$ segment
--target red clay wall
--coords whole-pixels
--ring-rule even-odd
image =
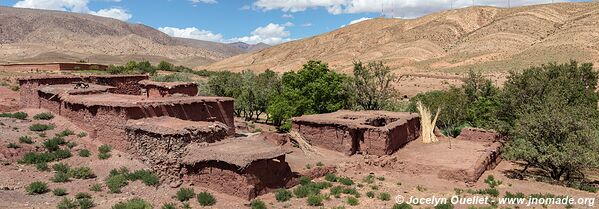
[[[25,71],[38,70],[55,71],[59,71],[60,69],[60,64],[56,63],[52,63],[54,64],[32,64],[24,65],[20,64],[8,65],[0,65],[0,70],[9,71]]]
[[[280,161],[270,160],[259,160],[252,163],[246,168],[240,172],[238,167],[236,166],[221,162],[208,162],[196,164],[195,166],[185,166],[183,169],[185,173],[183,177],[184,181],[191,182],[196,185],[208,188],[220,192],[246,199],[252,199],[260,195],[279,188],[284,188],[291,179],[293,175],[289,166],[284,160]]]
[[[104,65],[87,64],[83,63],[60,63],[59,66],[60,66],[60,70],[68,71],[73,70],[106,70],[108,66]]]
[[[137,83],[148,78],[145,74],[139,76],[89,76],[85,77],[69,76],[44,78],[24,79],[19,80],[21,102],[20,104],[21,108],[36,108],[40,106],[40,99],[37,91],[40,86],[45,85],[68,84],[75,82],[81,81],[103,85],[113,86],[116,87],[113,93],[130,94],[138,95],[141,94],[141,86]]]
[[[189,96],[193,96],[198,95],[198,88],[195,86],[191,86],[179,87],[172,89],[163,88],[157,87],[151,86],[153,87],[148,87],[146,88],[148,97],[150,98],[165,97],[172,96],[170,95],[177,94],[181,94]]]
[[[409,142],[418,138],[419,136],[420,125],[419,118],[413,118],[402,124],[398,124],[395,128],[389,129],[382,128],[362,129],[357,129],[349,128],[344,126],[297,122],[293,122],[293,130],[299,133],[312,145],[340,152],[351,155],[357,152],[379,156],[392,154]]]

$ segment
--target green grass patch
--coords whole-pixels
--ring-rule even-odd
[[[56,127],[55,126],[51,124],[34,124],[29,127],[29,129],[30,131],[41,132],[45,131],[52,130]]]
[[[33,116],[33,119],[38,120],[50,120],[54,118],[54,115],[50,112],[42,112],[44,113],[40,113]]]
[[[216,199],[215,198],[211,193],[207,192],[202,192],[198,194],[197,193],[197,197],[198,203],[202,206],[211,206],[215,204],[216,203]]]
[[[27,193],[27,194],[32,195],[43,194],[49,191],[48,186],[46,183],[38,181],[34,182],[33,182],[26,187],[25,189]]]
[[[150,203],[140,198],[134,198],[124,202],[120,202],[116,204],[111,208],[113,209],[152,209],[153,207]]]
[[[0,117],[11,118],[19,119],[22,120],[27,118],[28,116],[28,114],[24,112],[18,112],[14,113],[0,113]]]

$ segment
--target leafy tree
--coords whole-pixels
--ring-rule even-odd
[[[453,87],[446,91],[435,91],[419,94],[412,98],[408,110],[412,112],[416,112],[416,101],[420,101],[431,110],[431,114],[435,115],[438,109],[441,111],[436,125],[440,128],[445,135],[453,137],[457,137],[460,133],[462,128],[467,124],[465,110],[468,104],[465,94],[461,88]]]
[[[397,80],[397,76],[394,75],[389,67],[384,65],[382,62],[371,62],[366,65],[359,61],[353,63],[354,65],[353,89],[355,92],[355,99],[358,106],[365,110],[381,110],[397,95],[394,87],[392,86],[393,82]]]
[[[165,61],[161,61],[157,66],[158,71],[159,70],[166,71],[170,71],[174,69],[175,68],[173,64],[170,63]]]
[[[523,172],[530,166],[539,168],[545,171],[555,180],[569,180],[573,175],[582,174],[582,168],[599,167],[599,112],[597,108],[598,96],[597,91],[597,72],[593,71],[592,64],[580,64],[572,60],[569,64],[550,64],[528,69],[521,73],[512,73],[506,83],[502,94],[500,98],[503,103],[499,115],[504,123],[503,132],[511,139],[506,146],[504,156],[510,160],[519,160],[527,163]]]

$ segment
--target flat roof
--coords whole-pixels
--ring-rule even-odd
[[[273,159],[286,154],[290,152],[278,146],[264,140],[259,135],[250,137],[230,139],[216,143],[210,144],[193,144],[188,146],[188,154],[182,158],[182,164],[192,165],[201,162],[215,161],[228,163],[239,167],[242,169],[246,167],[254,161],[268,159]]]
[[[341,126],[351,128],[382,128],[406,123],[408,120],[419,117],[419,115],[415,113],[403,112],[375,111],[355,111],[341,110],[336,112],[323,114],[305,115],[292,118],[293,123],[303,123],[323,125],[330,125]],[[383,125],[372,125],[382,118]]]
[[[160,82],[148,80],[143,80],[137,83],[141,84],[139,85],[146,86],[152,86],[164,88],[169,89],[180,87],[197,86],[197,84],[193,82]]]
[[[183,120],[178,118],[170,117],[153,117],[149,118],[145,118],[136,120],[128,120],[126,127],[127,130],[140,130],[151,133],[155,133],[163,135],[189,135],[190,132],[197,133],[199,132],[204,133],[212,133],[220,131],[226,132],[227,126],[220,122],[195,121]]]
[[[81,104],[87,106],[100,106],[123,107],[135,107],[153,105],[175,105],[208,102],[215,102],[234,101],[234,98],[222,97],[205,97],[201,96],[181,97],[165,97],[149,98],[143,95],[132,95],[108,93],[100,93],[102,94],[79,95],[72,95],[64,96],[59,94],[60,98],[65,102],[73,104]]]
[[[40,74],[38,75],[26,76],[18,77],[17,80],[20,81],[35,80],[56,79],[83,79],[104,78],[134,78],[136,77],[142,79],[147,79],[148,75],[143,74],[139,74],[117,75],[106,74],[84,75],[72,75],[50,74]]]

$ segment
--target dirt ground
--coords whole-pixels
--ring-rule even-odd
[[[322,209],[340,206],[347,208],[391,208],[397,195],[408,197],[412,196],[421,198],[434,196],[441,197],[450,197],[458,194],[464,197],[475,196],[463,191],[489,188],[483,179],[491,175],[504,182],[497,187],[503,197],[505,192],[531,194],[548,193],[578,197],[597,198],[596,194],[535,181],[534,179],[521,180],[508,178],[506,173],[520,166],[508,161],[502,161],[494,170],[486,171],[476,183],[469,183],[440,179],[435,173],[418,174],[369,165],[363,162],[372,160],[373,156],[354,155],[349,157],[337,152],[316,148],[316,153],[306,153],[290,144],[283,145],[293,151],[285,157],[294,171],[311,168],[322,165],[337,165],[337,176],[347,176],[355,182],[352,186],[360,193],[358,206],[350,206],[346,201],[347,195],[343,194],[338,199],[329,194],[329,189],[324,189],[320,193],[331,198],[323,201]],[[118,202],[137,197],[150,201],[158,209],[165,203],[176,203],[181,206],[173,197],[178,189],[163,184],[157,187],[146,186],[139,181],[131,182],[118,194],[109,193],[104,181],[111,169],[125,166],[130,170],[145,169],[149,168],[128,154],[113,150],[111,159],[101,161],[97,156],[100,142],[87,137],[70,136],[65,139],[77,143],[71,150],[73,157],[60,161],[73,167],[86,166],[92,168],[97,177],[92,179],[84,180],[73,179],[65,183],[51,183],[52,172],[37,171],[34,166],[24,165],[9,161],[4,163],[0,167],[0,208],[54,208],[63,197],[54,196],[51,192],[39,195],[27,195],[24,188],[33,181],[47,182],[50,189],[64,188],[70,193],[66,196],[72,199],[77,192],[86,192],[92,195],[97,208],[109,208]],[[68,128],[78,134],[82,130],[65,119],[59,116],[49,121],[41,121],[31,120],[32,116],[43,111],[38,109],[25,109],[29,116],[26,120],[0,118],[0,135],[1,153],[6,153],[6,143],[18,143],[18,138],[23,135],[32,136],[36,146],[42,147],[41,142],[45,139],[40,134],[27,130],[32,123],[50,123],[56,126],[54,130],[46,131],[46,136],[51,136]],[[405,148],[416,147],[412,150],[400,151],[393,155],[404,161],[409,161],[419,158],[420,162],[433,161],[437,163],[460,164],[452,159],[445,159],[442,155],[455,155],[446,150],[446,144],[437,144],[427,147],[416,140]],[[192,208],[248,208],[248,201],[195,186],[185,184],[180,187],[192,187],[196,192],[209,191],[217,198],[216,205],[209,207],[202,207],[195,198],[189,201]],[[319,208],[307,205],[306,198],[294,198],[285,202],[278,202],[275,198],[275,194],[271,193],[259,197],[270,208]],[[365,196],[368,191],[373,191],[377,196],[383,192],[390,194],[390,200],[386,201]],[[77,155],[78,150],[87,148],[92,152],[92,156],[85,158]],[[102,192],[91,192],[89,186],[96,183],[103,184]],[[465,156],[477,152],[477,149],[464,150],[458,156]],[[372,184],[362,180],[370,174],[377,177]],[[414,205],[414,208],[432,208],[431,204]],[[455,143],[456,147],[471,147],[470,143]],[[467,205],[457,205],[456,208],[467,208]],[[323,177],[313,181],[320,182],[325,181]],[[588,208],[576,204],[575,208]],[[465,160],[461,163],[468,163],[473,160]],[[551,208],[562,208],[564,207],[547,206]],[[260,127],[267,131],[269,127]],[[333,186],[341,185],[338,181]],[[25,145],[18,149],[25,149]]]

